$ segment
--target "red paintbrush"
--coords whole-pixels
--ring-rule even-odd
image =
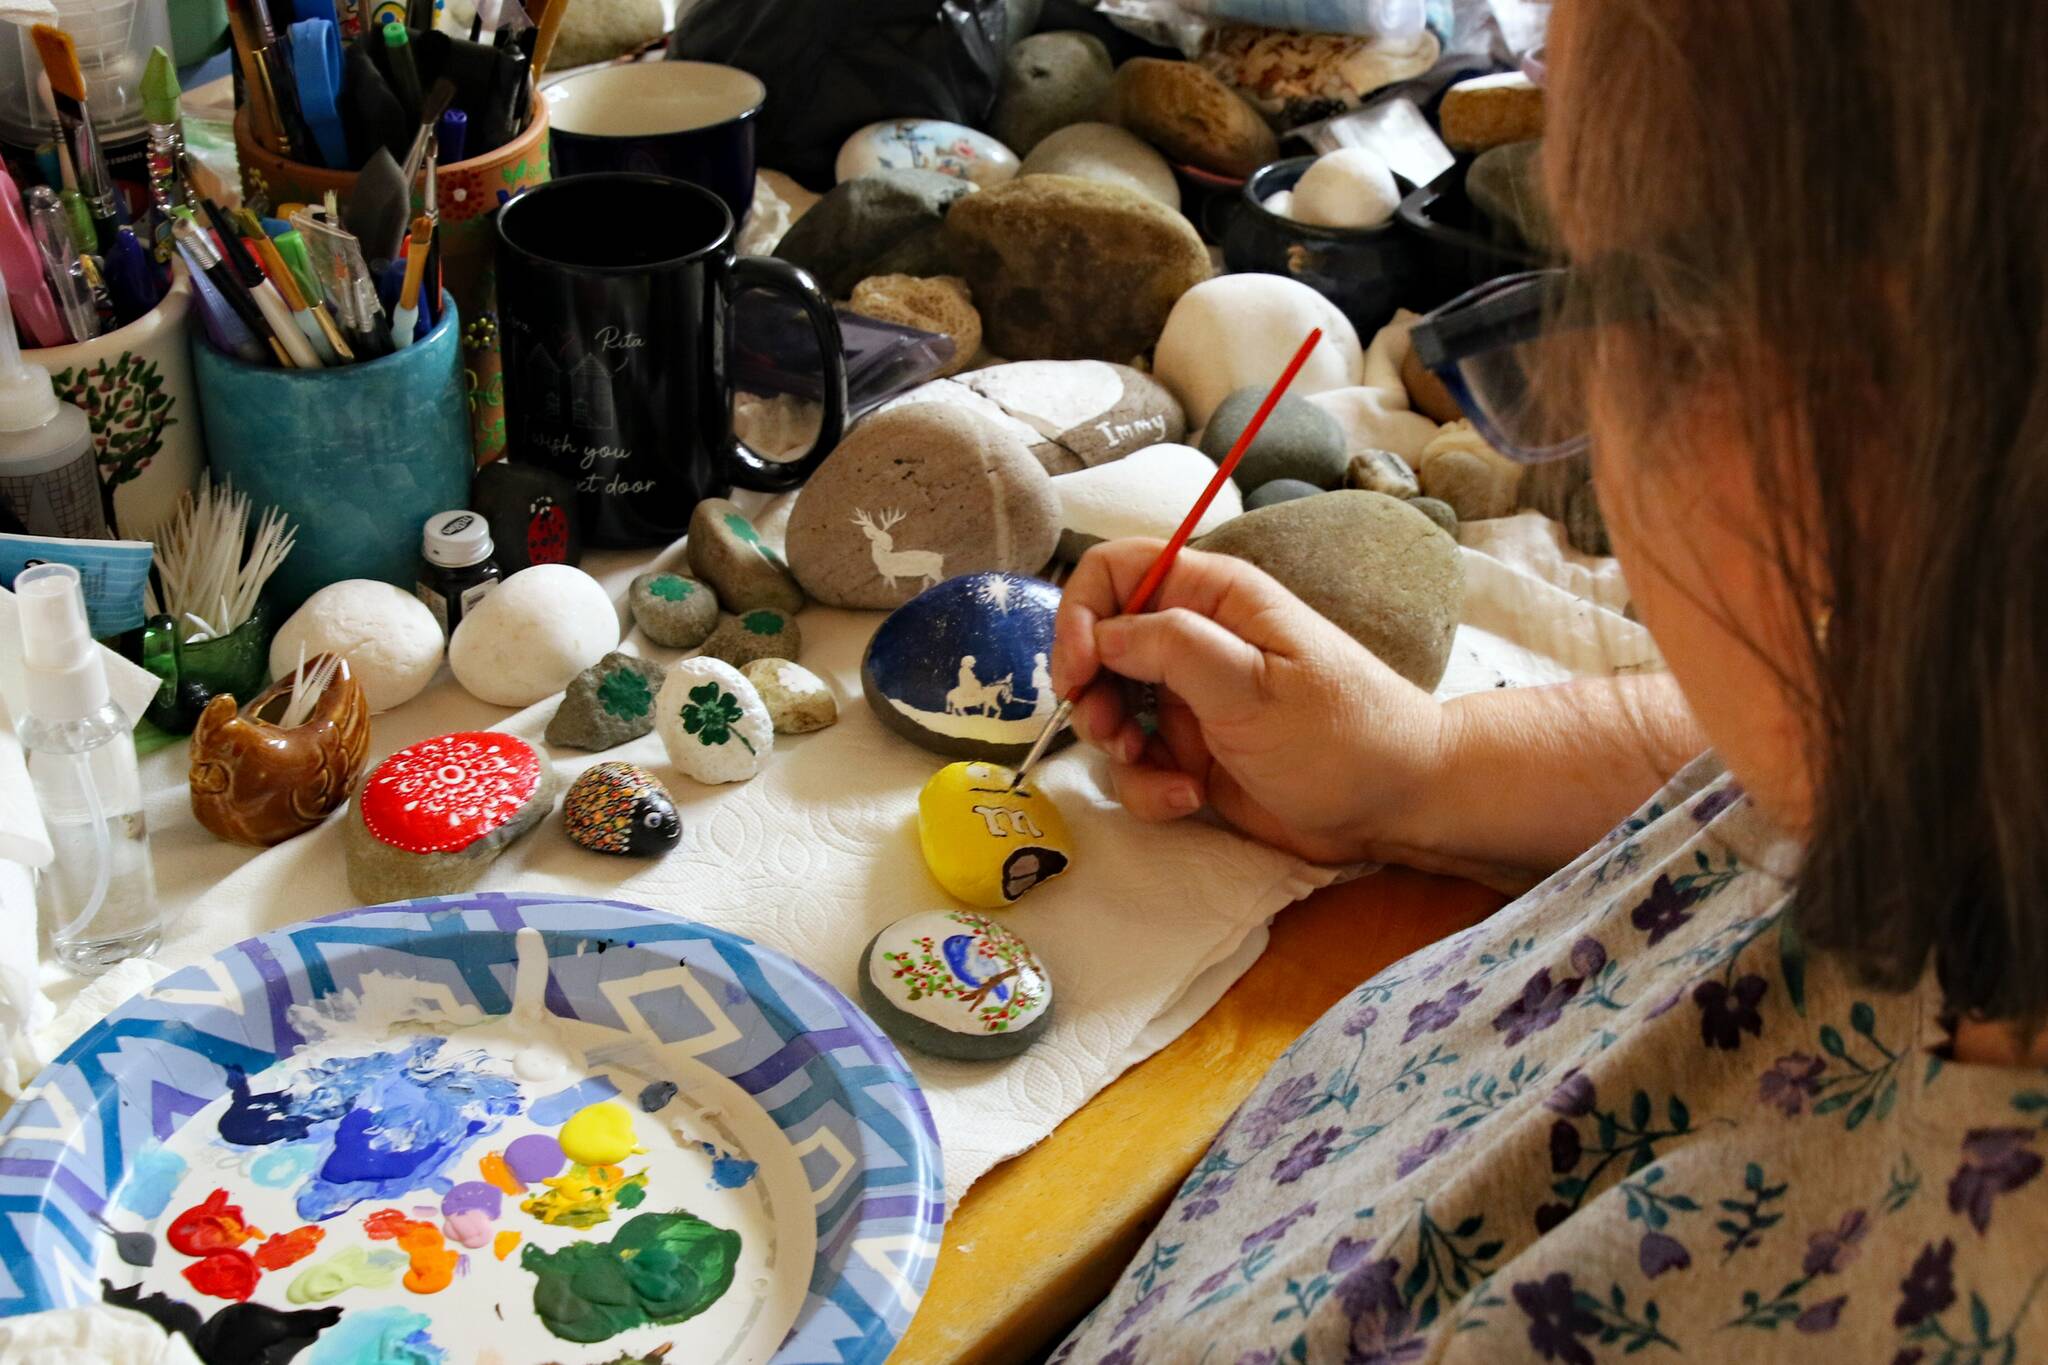
[[[1195,528],[1254,440],[1322,336],[1320,329],[1312,329],[1218,467],[1217,472],[1148,569],[1124,607],[1123,614],[1143,613]],[[1016,790],[1070,719],[1081,692],[1077,689],[1062,700],[1014,773],[1009,790]]]

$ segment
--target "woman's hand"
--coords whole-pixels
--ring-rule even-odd
[[[1051,665],[1053,685],[1062,696],[1086,686],[1073,720],[1079,735],[1109,752],[1118,797],[1140,819],[1162,821],[1190,815],[1208,804],[1245,833],[1314,861],[1343,862],[1386,857],[1426,839],[1414,820],[1438,764],[1445,733],[1444,708],[1254,566],[1229,556],[1182,552],[1144,615],[1122,616],[1123,605],[1162,547],[1159,541],[1127,540],[1100,545],[1085,556],[1064,589]],[[1149,737],[1140,729],[1119,678],[1156,686],[1158,733]]]

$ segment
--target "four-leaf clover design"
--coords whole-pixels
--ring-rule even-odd
[[[733,694],[724,691],[716,681],[708,681],[690,691],[682,712],[685,732],[696,736],[704,746],[721,745],[735,738],[752,754],[755,746],[732,727],[743,715],[739,701]]]

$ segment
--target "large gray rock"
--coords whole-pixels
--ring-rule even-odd
[[[1026,155],[1053,131],[1091,119],[1108,93],[1115,71],[1107,49],[1094,35],[1077,32],[1047,32],[1025,38],[1013,47],[1005,64],[1004,76],[991,119],[991,132],[1020,156]]]
[[[614,651],[573,679],[544,734],[549,745],[599,752],[621,745],[652,731],[654,724],[654,701],[664,680],[665,670],[654,662]]]
[[[719,604],[732,613],[761,606],[793,614],[805,605],[805,596],[779,555],[761,537],[737,506],[724,498],[707,498],[699,503],[691,515],[686,552],[692,573],[715,590]]]
[[[1423,513],[1401,501],[1376,493],[1345,489],[1251,511],[1192,543],[1199,550],[1232,555],[1257,565],[1414,684],[1433,691],[1447,665],[1462,603],[1462,568],[1456,544]]]
[[[955,274],[940,230],[954,202],[975,192],[973,183],[933,171],[895,169],[872,172],[837,185],[792,226],[776,247],[775,255],[810,272],[829,296],[845,299],[862,279],[875,275],[898,274],[933,276]]]
[[[1028,361],[990,367],[923,385],[894,400],[885,409],[937,401],[967,407],[1019,436],[1049,474],[1061,475],[1106,464],[1155,445],[1181,442],[1187,426],[1179,401],[1160,382],[1128,366],[1096,361]]]
[[[1279,478],[1308,482],[1323,490],[1343,484],[1348,464],[1343,430],[1327,412],[1303,398],[1287,395],[1280,399],[1237,467],[1234,477],[1240,488],[1249,492]],[[1269,386],[1254,386],[1238,390],[1218,405],[1203,433],[1201,450],[1220,464],[1267,396]]]

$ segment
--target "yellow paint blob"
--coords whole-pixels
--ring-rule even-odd
[[[522,1239],[521,1234],[515,1231],[504,1231],[496,1234],[492,1247],[495,1258],[502,1261],[518,1246]]]
[[[564,1124],[558,1135],[559,1145],[571,1161],[589,1167],[614,1165],[630,1155],[645,1150],[638,1145],[631,1115],[623,1106],[610,1102],[600,1102],[581,1109]]]
[[[480,1172],[483,1180],[508,1195],[516,1197],[525,1194],[527,1187],[511,1171],[502,1152],[492,1151],[480,1160]]]
[[[571,1165],[563,1174],[543,1180],[544,1191],[521,1202],[521,1210],[550,1225],[587,1228],[609,1220],[614,1205],[631,1209],[639,1206],[646,1197],[647,1175],[644,1170],[628,1176],[621,1167],[609,1165]]]
[[[285,1296],[291,1303],[301,1305],[324,1302],[352,1288],[384,1288],[393,1283],[408,1263],[408,1258],[390,1251],[351,1247],[300,1272],[291,1282]]]

